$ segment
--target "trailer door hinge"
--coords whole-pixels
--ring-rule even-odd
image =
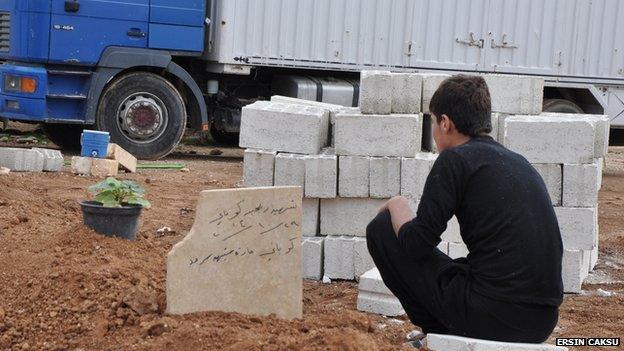
[[[484,46],[484,40],[482,39],[476,39],[474,33],[470,31],[469,36],[470,34],[470,38],[469,40],[465,40],[458,38],[457,37],[455,41],[458,43],[476,47],[481,48],[485,47]]]
[[[496,44],[494,39],[491,39],[491,48],[509,48],[514,49],[518,48],[518,45],[516,44],[510,43],[506,41],[506,34],[503,34],[502,36],[502,40],[501,44]]]
[[[415,43],[412,41],[407,41],[409,42],[405,42],[404,49],[404,54],[407,56],[411,56],[412,54],[412,50],[414,46]]]

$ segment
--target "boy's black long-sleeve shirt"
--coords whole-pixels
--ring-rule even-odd
[[[488,136],[474,138],[462,145],[443,151],[436,160],[428,177],[415,218],[401,227],[398,237],[403,247],[417,259],[426,258],[440,242],[449,220],[455,214],[460,225],[461,235],[470,252],[467,258],[472,278],[472,290],[484,296],[504,301],[560,306],[563,296],[563,287],[561,274],[562,242],[558,224],[550,198],[543,180],[537,172],[524,157],[507,149]]]

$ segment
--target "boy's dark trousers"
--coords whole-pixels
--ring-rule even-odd
[[[430,257],[416,261],[400,246],[392,225],[390,214],[387,210],[381,213],[367,226],[367,242],[369,251],[386,285],[400,301],[410,320],[426,333],[450,334],[482,339],[511,342],[539,343],[545,341],[552,332],[558,320],[558,307],[505,302],[496,300],[477,294],[471,290],[471,272],[466,259],[453,260],[436,248]]]

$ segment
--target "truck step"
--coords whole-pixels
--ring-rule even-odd
[[[51,69],[47,70],[48,74],[57,75],[68,75],[87,76],[91,76],[93,72],[89,71],[82,71],[62,70],[58,70]]]
[[[79,125],[85,124],[85,121],[80,119],[64,118],[48,118],[43,120],[44,123],[57,124],[81,124]]]
[[[79,94],[76,95],[62,94],[49,94],[45,96],[48,98],[57,99],[76,100],[86,100],[88,96]]]

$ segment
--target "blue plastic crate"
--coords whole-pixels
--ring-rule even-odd
[[[110,134],[107,132],[88,130],[84,130],[81,136],[81,156],[85,157],[106,158],[108,150],[108,146],[110,138]]]

